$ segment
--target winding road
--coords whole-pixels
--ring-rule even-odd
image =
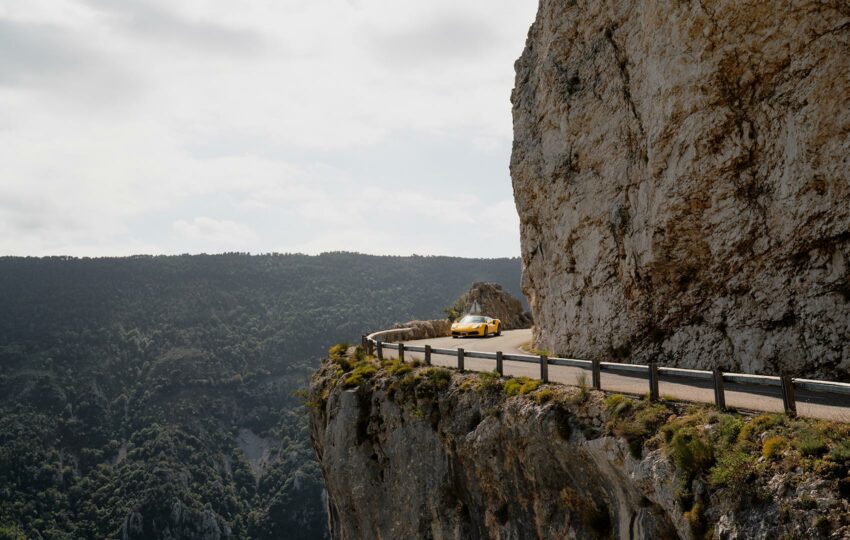
[[[494,352],[501,351],[506,354],[531,354],[520,348],[531,341],[531,330],[504,331],[501,336],[493,336],[486,338],[456,338],[447,337],[419,340],[404,341],[405,345],[420,346],[429,345],[433,348],[456,349],[461,347],[468,351]],[[783,413],[783,405],[779,388],[752,384],[739,384],[726,382],[725,387],[726,404],[730,408],[745,410]],[[800,416],[850,422],[850,396],[812,392],[800,389],[796,393],[797,411]],[[666,399],[710,403],[714,403],[713,385],[709,382],[663,374],[659,382],[660,395]],[[614,392],[643,395],[648,393],[648,383],[645,376],[638,374],[634,376],[601,372],[601,385],[603,390]],[[577,386],[579,377],[586,377],[587,384],[590,385],[591,374],[589,370],[573,367],[548,365],[549,381]],[[524,376],[539,379],[540,368],[534,364],[504,360],[504,372],[505,376]],[[465,358],[465,369],[473,371],[493,371],[496,363],[492,360]],[[447,367],[457,367],[457,355],[432,354],[432,364]],[[405,356],[409,359],[422,359],[424,354],[406,351]],[[396,351],[388,350],[384,353],[388,358],[397,356]]]

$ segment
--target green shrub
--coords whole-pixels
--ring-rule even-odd
[[[438,392],[447,388],[451,382],[452,374],[450,370],[439,367],[432,367],[419,371],[411,380],[411,386],[415,386],[417,396],[424,397],[434,397]],[[408,375],[403,381],[412,376]]]
[[[725,414],[720,416],[717,426],[718,441],[725,447],[726,446],[734,444],[739,438],[744,422],[742,418],[735,416]]]
[[[612,394],[605,399],[605,406],[608,416],[615,419],[622,418],[630,412],[634,405],[634,401],[621,394]]]
[[[589,397],[590,393],[587,374],[585,372],[581,372],[576,378],[576,383],[578,388],[578,392],[574,395],[571,401],[575,404],[581,404],[586,402]]]
[[[522,382],[515,378],[509,378],[505,383],[503,388],[506,395],[509,397],[517,395],[519,393],[519,389],[522,385]]]
[[[783,437],[778,435],[769,438],[765,441],[762,447],[762,456],[766,459],[773,459],[777,457],[785,446],[787,440]]]
[[[507,396],[510,397],[520,394],[524,395],[534,391],[540,386],[541,382],[537,380],[526,378],[528,377],[518,377],[516,378],[511,378],[506,381],[504,385],[504,391]]]
[[[533,394],[533,399],[539,404],[541,404],[550,401],[554,397],[555,393],[552,389],[548,388],[541,389]]]
[[[738,450],[736,451],[732,450],[724,453],[719,456],[717,462],[711,469],[709,475],[709,482],[714,487],[741,487],[746,486],[755,468],[756,459],[749,452]]]
[[[402,362],[396,359],[396,360],[385,361],[384,366],[386,370],[390,375],[395,376],[400,376],[412,372],[413,368],[409,365]]]
[[[352,369],[352,364],[348,359],[344,357],[340,357],[333,360],[337,366],[337,374],[340,375],[349,371]]]
[[[850,440],[843,440],[831,449],[827,457],[831,461],[840,464],[844,464],[850,466]]]
[[[714,458],[711,442],[702,431],[692,425],[680,429],[672,436],[668,449],[671,456],[678,467],[692,474],[705,470],[712,465]]]
[[[344,386],[348,388],[361,386],[367,380],[376,373],[377,367],[369,363],[362,363],[356,367],[352,373],[344,380]]]
[[[17,526],[11,525],[0,525],[0,540],[26,540],[26,536]]]
[[[484,372],[477,374],[475,387],[478,392],[495,391],[501,391],[503,387],[501,377],[497,372],[493,371],[494,372]]]
[[[646,433],[655,432],[660,424],[662,424],[669,416],[671,412],[664,404],[646,401],[639,404],[634,415],[634,421],[642,425]]]
[[[330,348],[328,351],[328,354],[330,358],[335,360],[339,358],[345,358],[349,345],[346,343],[338,343]]]
[[[648,400],[649,399],[639,401],[619,394],[614,394],[607,397],[605,401],[605,407],[607,415],[607,427],[609,431],[620,437],[625,438],[628,443],[631,454],[636,458],[640,458],[645,440],[657,432],[659,426],[663,424],[671,412],[666,405]]]
[[[421,374],[421,378],[432,381],[441,389],[448,387],[452,377],[452,372],[448,369],[436,367],[425,369]]]
[[[817,421],[814,427],[825,437],[829,439],[838,440],[843,439],[850,436],[850,425],[845,423],[826,421]]]
[[[783,424],[785,420],[783,416],[772,414],[763,414],[752,419],[741,427],[738,437],[738,441],[751,441],[755,442],[755,438],[759,436],[774,427]]]
[[[541,385],[541,381],[533,379],[526,379],[523,383],[519,389],[519,393],[523,395],[529,394],[537,389]]]
[[[443,309],[446,316],[450,322],[455,322],[464,314],[465,308],[468,298],[468,293],[465,293],[459,297],[452,306],[447,307]]]
[[[815,459],[810,464],[810,470],[819,477],[826,478],[837,478],[843,475],[846,469],[840,464],[827,459]]]
[[[795,446],[803,456],[817,456],[821,455],[826,451],[828,447],[826,439],[819,433],[812,429],[804,429],[798,433],[794,441]]]

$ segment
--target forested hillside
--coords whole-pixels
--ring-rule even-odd
[[[359,338],[360,333],[410,319],[436,317],[475,281],[497,281],[519,296],[519,259],[474,260],[439,257],[374,257],[342,252],[318,256],[290,255],[251,256],[242,254],[94,259],[48,258],[0,258],[0,538],[322,538],[326,533],[321,478],[309,446],[306,419],[296,393],[331,343]]]

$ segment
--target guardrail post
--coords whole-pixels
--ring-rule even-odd
[[[398,357],[399,361],[403,363],[404,362],[404,358],[405,348],[404,343],[399,342],[398,345]]]
[[[496,370],[500,376],[504,376],[503,359],[503,352],[501,351],[497,351],[496,354]]]
[[[367,339],[366,335],[361,335],[361,348],[365,351],[367,348]]]
[[[592,360],[592,383],[593,389],[597,390],[601,390],[601,362],[598,360]]]
[[[726,410],[724,381],[722,372],[719,368],[715,368],[713,371],[714,388],[715,404],[718,409]]]
[[[659,383],[658,368],[657,363],[651,362],[649,365],[649,392],[651,401],[658,401],[660,397],[659,394]]]
[[[464,349],[462,348],[458,348],[457,351],[458,368],[459,372],[463,373],[465,369],[464,368]]]
[[[430,366],[431,364],[431,346],[429,345],[425,345],[424,348],[425,348],[424,355],[424,362],[426,366]]]
[[[548,359],[546,355],[540,355],[540,378],[543,383],[548,383]]]
[[[374,343],[371,339],[367,339],[367,355],[369,356],[373,356],[374,354]]]
[[[791,417],[795,417],[797,413],[796,408],[795,394],[794,390],[793,381],[791,377],[787,375],[783,375],[781,378],[781,388],[785,414]]]
[[[377,357],[379,361],[383,361],[383,343],[380,339],[378,340],[377,341]]]

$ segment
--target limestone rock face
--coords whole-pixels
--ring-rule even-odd
[[[536,346],[574,357],[660,362],[695,368],[723,367],[747,372],[792,374],[846,379],[850,374],[850,6],[845,0],[787,2],[722,0],[651,2],[542,0],[524,52],[516,64],[516,86],[512,96],[515,139],[511,167],[515,197],[521,221],[523,287],[534,313]]]
[[[166,500],[148,501],[141,508],[129,513],[126,517],[122,527],[121,540],[140,540],[153,538],[197,540],[220,540],[233,538],[232,532],[227,524],[211,510],[195,510],[184,505],[180,500]]]
[[[514,540],[536,538],[677,538],[687,534],[687,524],[679,517],[672,517],[655,499],[674,500],[674,471],[660,455],[653,457],[654,467],[630,457],[627,445],[609,436],[586,442],[575,418],[525,399],[505,403],[504,394],[486,396],[458,390],[464,379],[457,375],[448,389],[430,397],[403,397],[390,389],[392,379],[378,380],[372,389],[345,390],[320,374],[312,389],[314,396],[328,395],[321,408],[311,409],[312,437],[328,488],[331,538],[342,540],[372,538],[495,539]],[[596,405],[594,417],[584,419],[591,425],[600,425],[600,407]],[[638,486],[634,479],[638,478],[646,485]]]
[[[499,319],[506,330],[528,328],[532,321],[530,315],[524,308],[521,301],[503,289],[501,285],[494,283],[476,282],[462,298],[463,302],[462,314],[480,314]]]

